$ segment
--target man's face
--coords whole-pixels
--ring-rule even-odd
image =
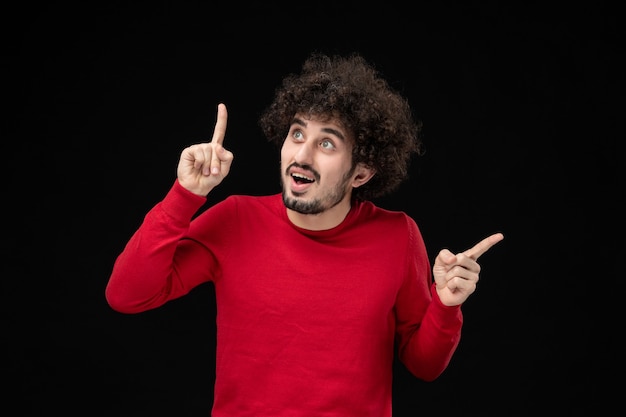
[[[295,116],[281,150],[281,176],[283,200],[287,208],[303,214],[320,214],[344,201],[349,201],[352,189],[352,176],[354,169],[352,162],[352,145],[347,133],[336,121],[332,120],[322,122],[314,118],[305,118],[300,115]]]

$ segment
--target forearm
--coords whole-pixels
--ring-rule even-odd
[[[432,291],[433,299],[428,307],[419,327],[410,338],[406,339],[406,343],[399,345],[399,355],[400,359],[411,373],[422,380],[431,381],[437,378],[447,367],[458,345],[460,340],[463,317],[459,306],[452,307],[444,306],[438,299],[433,286]]]
[[[187,232],[191,218],[204,200],[196,196],[189,196],[176,183],[163,201],[149,211],[140,227],[133,235],[115,261],[105,293],[108,302],[113,309],[126,313],[135,313],[158,307],[170,299],[179,297],[189,290],[177,278],[176,260],[185,250],[182,240]]]

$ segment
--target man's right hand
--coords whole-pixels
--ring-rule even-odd
[[[186,189],[193,193],[204,197],[228,175],[234,157],[231,152],[225,149],[223,145],[227,122],[227,110],[225,104],[221,103],[218,106],[217,118],[211,142],[196,144],[184,149],[181,154],[177,170],[177,175],[179,183]]]

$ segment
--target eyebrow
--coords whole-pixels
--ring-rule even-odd
[[[326,127],[321,129],[323,132],[331,134],[339,138],[340,140],[345,141],[345,138],[341,131],[337,130],[338,129],[328,128]],[[291,125],[296,124],[306,128],[307,124],[304,120],[303,120],[299,118],[295,117],[292,121]]]

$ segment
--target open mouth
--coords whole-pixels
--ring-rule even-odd
[[[314,182],[314,178],[308,177],[302,174],[298,173],[292,173],[291,176],[294,182],[299,185],[304,184],[309,184]]]

